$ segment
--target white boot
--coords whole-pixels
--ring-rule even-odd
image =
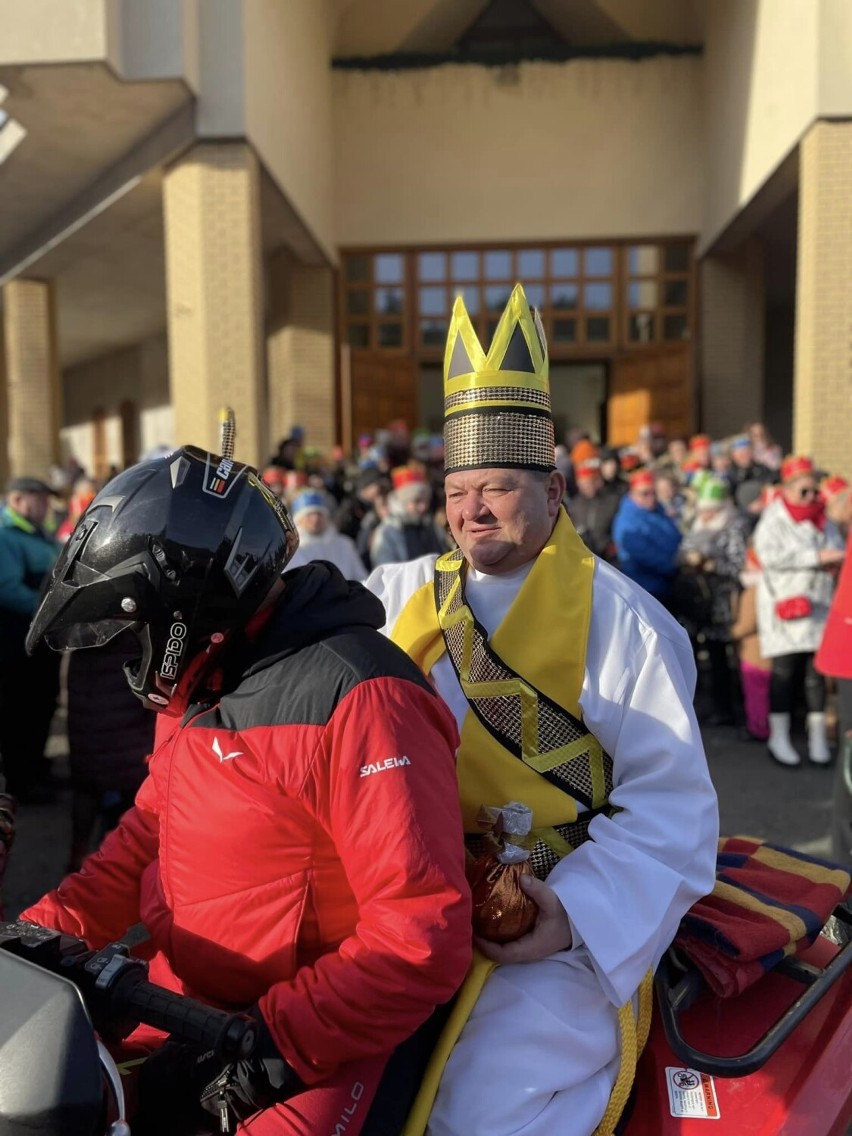
[[[831,756],[828,744],[826,728],[826,715],[822,712],[809,712],[807,716],[808,754],[811,762],[817,764],[829,764]]]
[[[796,766],[801,764],[801,757],[792,744],[790,738],[790,727],[791,717],[789,713],[769,713],[770,736],[766,744],[772,757],[781,764],[788,766]]]

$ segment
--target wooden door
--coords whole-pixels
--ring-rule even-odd
[[[663,422],[667,436],[690,434],[693,429],[691,344],[678,344],[655,351],[638,353],[613,360],[611,368],[607,412],[607,442],[615,447],[636,444],[641,427],[656,421]]]
[[[349,436],[355,441],[360,434],[374,434],[377,429],[384,428],[394,420],[403,419],[411,432],[418,426],[417,363],[407,356],[352,350],[348,369],[348,380],[350,387],[348,402],[351,409],[351,432]]]

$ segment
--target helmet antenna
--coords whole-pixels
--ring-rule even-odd
[[[236,432],[235,415],[232,407],[221,407],[219,414],[220,430],[220,452],[222,457],[233,460],[234,454]]]

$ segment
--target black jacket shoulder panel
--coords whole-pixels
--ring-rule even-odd
[[[338,631],[295,652],[274,658],[264,667],[254,666],[235,689],[224,696],[216,708],[194,719],[193,725],[203,727],[213,725],[210,714],[215,715],[215,723],[236,731],[268,725],[325,725],[330,719],[338,703],[361,682],[387,677],[413,682],[434,696],[433,689],[418,667],[401,649],[379,632],[362,626]]]

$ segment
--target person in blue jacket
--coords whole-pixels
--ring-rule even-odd
[[[673,581],[677,571],[676,557],[681,538],[680,530],[657,501],[654,474],[645,469],[634,472],[630,479],[628,493],[623,496],[614,520],[612,532],[617,551],[618,564],[623,573],[644,588],[663,604],[667,603]]]
[[[60,657],[45,646],[29,657],[24,645],[30,620],[37,607],[42,583],[52,568],[60,547],[46,526],[52,491],[48,485],[34,477],[18,476],[9,481],[0,515],[0,762],[5,780],[5,789],[22,804],[48,803],[55,796],[50,762],[44,754],[57,702],[60,684]]]

